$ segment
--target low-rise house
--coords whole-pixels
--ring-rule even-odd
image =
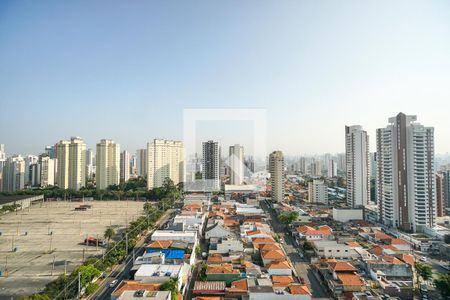
[[[268,231],[256,230],[252,230],[254,231],[250,231],[246,232],[245,237],[246,241],[249,242],[256,238],[271,238],[272,236],[272,234]]]
[[[403,262],[399,259],[393,257],[387,256],[389,257],[384,256],[382,260],[370,260],[365,262],[365,266],[367,273],[374,280],[379,280],[383,278],[390,280],[412,281],[413,277],[413,273],[412,266],[408,264]]]
[[[225,284],[231,284],[231,282],[241,279],[241,274],[239,270],[238,269],[234,269],[232,264],[221,264],[219,265],[208,265],[207,268],[206,272],[207,280],[210,281],[223,281],[227,283]]]
[[[339,244],[335,241],[323,240],[319,240],[321,241],[316,241],[312,242],[316,256],[323,258],[334,258],[350,260],[358,257],[358,253],[354,249],[349,246],[345,244]]]
[[[185,214],[187,213],[183,213],[178,215],[173,219],[173,223],[175,224],[179,224],[179,223],[183,224],[183,231],[196,231],[200,234],[202,234],[203,226],[205,219],[204,215],[199,213],[193,213]]]
[[[232,232],[227,229],[220,224],[218,223],[217,223],[212,226],[206,229],[205,232],[205,237],[206,239],[215,238],[225,238],[232,237]]]
[[[184,250],[174,249],[146,249],[145,255],[156,254],[163,254],[164,256],[164,262],[161,263],[165,264],[163,263],[170,264],[179,264],[183,263],[185,258],[185,254],[186,254]]]
[[[192,292],[195,297],[196,295],[198,300],[200,296],[208,297],[212,296],[215,297],[225,296],[226,285],[225,281],[197,281],[194,283],[194,287]]]
[[[144,296],[146,299],[163,300],[167,300],[171,299],[171,291],[159,291],[160,284],[144,283],[140,281],[129,280],[125,280],[120,282],[115,289],[111,294],[111,300],[117,300],[140,299]],[[143,293],[140,292],[143,291]]]
[[[167,240],[172,241],[177,240],[189,243],[195,244],[197,240],[197,233],[195,232],[185,232],[181,231],[165,230],[155,230],[151,237],[152,242],[153,241],[160,241]]]
[[[275,275],[273,276],[272,277],[272,281],[273,285],[272,285],[274,289],[278,288],[282,290],[290,285],[295,282],[294,278],[292,276],[288,275]]]
[[[179,265],[155,264],[144,264],[139,266],[139,267],[134,275],[134,279],[141,281],[144,283],[153,283],[162,284],[172,279],[178,278],[178,288],[180,292],[187,281],[187,278],[190,268],[188,264]]]
[[[252,278],[260,277],[262,274],[261,267],[249,261],[245,261],[244,264],[246,275],[248,277],[254,277]]]
[[[271,263],[273,262],[277,262],[286,260],[286,256],[284,252],[281,250],[262,250],[261,252],[260,250],[261,257],[264,265],[266,266]]]
[[[165,254],[161,252],[150,253],[144,252],[143,256],[138,256],[135,260],[133,264],[133,269],[135,266],[137,271],[137,265],[148,264],[165,264]]]
[[[235,252],[243,252],[244,249],[243,244],[241,241],[234,239],[224,238],[226,239],[220,239],[215,243],[214,243],[210,240],[209,254],[210,253],[219,253],[223,254]]]
[[[234,281],[232,282],[230,287],[226,289],[226,294],[227,298],[232,298],[244,296],[248,295],[248,286],[247,279],[239,279],[241,280]]]
[[[252,243],[255,249],[258,249],[260,244],[274,244],[277,242],[271,237],[269,238],[256,238],[252,240]]]
[[[266,265],[267,271],[271,276],[276,275],[292,275],[292,269],[288,262],[285,259],[284,261],[280,261],[269,263],[271,264]]]
[[[325,239],[332,237],[333,233],[332,229],[328,226],[327,225],[323,225],[318,227],[316,229],[310,226],[301,226],[296,229],[297,234],[300,239],[304,239],[308,241],[315,241]]]

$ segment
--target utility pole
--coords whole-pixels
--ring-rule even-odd
[[[54,254],[53,258],[52,267],[51,275],[53,276],[53,272],[55,267],[55,260],[56,256]]]
[[[78,272],[78,299],[81,299],[81,272]]]
[[[50,237],[50,253],[52,250],[52,239],[53,235],[51,232]]]

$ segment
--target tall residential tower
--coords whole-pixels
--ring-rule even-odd
[[[120,182],[120,145],[111,140],[107,139],[103,139],[96,145],[96,185],[97,189],[105,189],[111,185],[118,185]]]
[[[229,147],[229,156],[230,178],[230,184],[233,185],[239,185],[243,184],[244,178],[244,150],[243,146],[236,144],[235,145]]]
[[[272,201],[276,201],[279,202],[283,201],[284,197],[284,157],[282,151],[273,151],[269,156],[269,169],[271,177]]]
[[[220,148],[219,143],[211,140],[207,142],[203,142],[202,146],[203,154],[203,176],[204,188],[207,190],[220,190]]]
[[[424,126],[416,122],[417,117],[400,113],[395,117],[389,118],[389,125],[385,128],[377,129],[377,163],[378,167],[377,178],[377,199],[380,221],[388,226],[407,231],[417,232],[426,227],[434,227],[436,223],[436,195],[434,167],[434,128]]]
[[[366,206],[370,200],[370,169],[369,138],[366,131],[363,130],[361,126],[358,125],[354,126],[345,126],[345,132],[346,166],[347,190],[347,205],[354,208]]]
[[[179,182],[184,182],[185,171],[184,156],[184,146],[182,142],[168,140],[156,139],[147,144],[147,153],[148,157],[147,162],[147,185],[148,189],[162,186],[166,178],[171,179],[176,186]]]

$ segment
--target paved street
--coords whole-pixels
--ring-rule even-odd
[[[275,233],[276,233],[282,238],[284,242],[282,245],[290,260],[293,265],[298,276],[303,277],[306,283],[311,287],[313,298],[320,298],[329,299],[328,294],[319,281],[315,276],[308,263],[305,259],[301,258],[295,245],[292,237],[286,234],[286,230],[283,225],[279,223],[274,210],[268,207],[264,201],[261,201],[261,207],[268,213],[269,221]]]
[[[116,267],[110,274],[118,274],[115,276],[110,276],[105,279],[101,284],[98,290],[90,299],[108,300],[111,299],[111,294],[117,286],[117,284],[113,287],[109,286],[112,281],[117,279],[119,283],[122,279],[129,279],[129,272],[133,265],[133,257],[131,252],[122,264]],[[142,255],[145,249],[145,245],[149,242],[152,231],[151,233],[144,237],[139,241],[134,249],[135,253],[135,257]],[[156,223],[157,226],[161,225],[168,221],[170,217],[174,210],[170,208]]]

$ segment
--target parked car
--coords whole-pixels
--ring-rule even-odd
[[[114,287],[118,282],[118,280],[113,280],[109,285],[109,287]]]
[[[143,297],[145,292],[145,290],[143,289],[136,291],[134,294],[135,297]]]

